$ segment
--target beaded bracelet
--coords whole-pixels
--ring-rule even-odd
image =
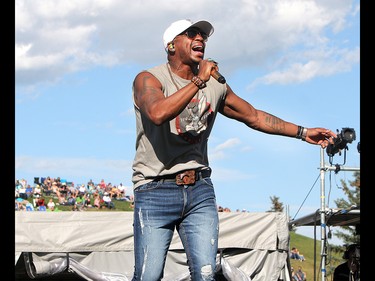
[[[206,87],[206,83],[198,76],[194,76],[191,80],[191,82],[192,82],[200,89],[202,89]]]

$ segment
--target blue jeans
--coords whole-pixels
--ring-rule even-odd
[[[133,281],[155,281],[163,279],[164,268],[168,250],[174,233],[175,227],[179,235],[185,250],[190,273],[192,280],[196,281],[200,280],[204,281],[213,280],[216,266],[216,256],[218,248],[219,221],[214,189],[210,178],[205,178],[197,181],[194,185],[177,186],[174,182],[150,182],[134,190],[134,244],[135,266]]]

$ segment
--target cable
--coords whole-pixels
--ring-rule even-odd
[[[297,212],[293,218],[293,220],[295,219],[298,214],[298,213],[302,207],[308,196],[311,192],[314,186],[320,177],[320,173],[314,183],[310,189],[310,190],[305,198],[297,211]]]

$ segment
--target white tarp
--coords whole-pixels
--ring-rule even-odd
[[[124,281],[131,280],[134,265],[133,248],[133,234],[132,230],[133,212],[33,212],[20,212],[15,212],[15,239],[16,263],[19,258],[25,259],[25,264],[28,270],[28,276],[33,279],[56,274],[68,269],[87,280],[96,280]],[[225,280],[242,281],[274,281],[281,280],[290,281],[288,270],[289,233],[286,215],[282,213],[274,213],[220,212],[219,251],[217,257],[217,271]],[[185,254],[177,232],[175,232],[168,254],[163,281],[189,280],[189,273]]]

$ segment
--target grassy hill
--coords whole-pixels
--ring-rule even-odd
[[[315,246],[316,263],[315,280],[322,280],[321,269],[320,262],[321,264],[321,242],[320,237],[316,240],[316,244],[314,246],[314,239],[301,235],[297,234],[294,232],[290,232],[290,248],[296,247],[305,258],[306,260],[302,262],[294,259],[289,260],[296,271],[299,265],[301,266],[307,277],[307,281],[314,281],[314,248]],[[342,258],[342,254],[327,252],[326,263],[325,267],[327,280],[332,280],[333,272],[335,267],[344,261]]]

